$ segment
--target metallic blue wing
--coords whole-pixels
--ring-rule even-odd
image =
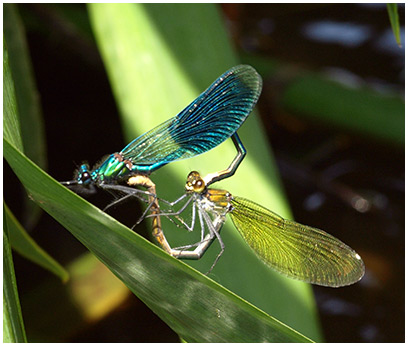
[[[129,160],[134,166],[132,171],[141,171],[150,172],[172,161],[189,158],[203,153],[217,146],[235,133],[250,113],[258,100],[262,87],[262,79],[253,67],[246,65],[240,65],[230,69],[217,79],[214,83],[183,110],[179,114],[142,135],[130,143],[120,152],[124,160]]]

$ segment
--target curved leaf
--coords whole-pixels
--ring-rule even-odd
[[[20,304],[18,296],[17,285],[15,276],[11,250],[9,239],[7,218],[3,218],[3,223],[3,342],[27,342],[25,332],[24,325],[22,317]]]
[[[20,129],[19,119],[17,113],[17,109],[16,98],[13,79],[9,63],[9,58],[8,51],[5,39],[3,35],[3,137],[9,141],[17,148],[21,151],[23,151],[23,146]]]
[[[30,196],[37,204],[65,227],[93,253],[143,301],[175,331],[188,342],[287,342],[294,341],[298,342],[310,340],[261,311],[207,277],[169,255],[61,185],[50,177],[22,154],[6,140],[4,140],[4,156],[26,189]]]
[[[219,9],[213,4],[88,4],[90,19],[121,116],[125,138],[129,141],[178,113],[212,83],[215,79],[229,68],[238,64]],[[282,276],[265,266],[247,246],[228,219],[222,230],[222,237],[227,249],[210,275],[216,281],[266,312],[313,339],[320,339],[319,326],[312,290],[309,285]],[[253,111],[238,132],[247,150],[247,155],[233,177],[222,181],[219,187],[257,202],[285,217],[290,219],[290,212],[281,187],[278,172],[259,118]],[[235,149],[230,140],[212,150],[196,157],[167,165],[152,174],[159,197],[169,200],[174,200],[184,193],[185,179],[191,170],[199,171],[203,175],[225,169],[235,156]],[[167,238],[173,247],[196,242],[195,232],[184,232],[170,224],[164,228]],[[189,261],[191,266],[207,273],[219,251],[219,244],[214,244],[200,261]]]
[[[68,272],[48,254],[32,239],[15,217],[6,204],[4,216],[7,220],[11,244],[12,248],[22,256],[43,267],[62,279],[62,281],[66,282],[69,276]]]

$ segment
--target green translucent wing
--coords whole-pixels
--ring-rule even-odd
[[[246,242],[264,262],[279,272],[295,279],[324,286],[337,287],[349,285],[359,281],[365,273],[364,264],[360,256],[351,248],[336,238],[321,230],[300,224],[283,218],[263,207],[251,201],[238,197],[234,197],[232,204],[234,208],[230,214],[234,224]]]

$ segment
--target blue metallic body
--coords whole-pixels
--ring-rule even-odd
[[[76,184],[88,186],[92,185],[111,184],[135,174],[143,174],[147,175],[170,162],[188,158],[201,154],[217,146],[235,133],[250,113],[258,100],[262,87],[262,79],[253,67],[246,65],[238,65],[227,71],[180,113],[137,138],[127,145],[121,152],[112,154],[108,158],[95,168],[91,170],[87,164],[82,164],[78,170],[75,178]]]

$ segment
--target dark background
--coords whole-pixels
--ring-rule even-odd
[[[340,229],[352,224],[360,226],[361,232],[354,234],[353,246],[365,261],[367,271],[357,290],[329,290],[314,286],[325,340],[329,342],[404,342],[404,281],[405,277],[404,254],[404,187],[404,148],[307,120],[287,111],[275,102],[282,81],[264,75],[264,90],[258,105],[269,139],[277,160],[294,218],[311,225],[328,223]],[[242,57],[255,56],[277,59],[293,66],[358,80],[377,90],[404,96],[404,48],[397,48],[392,39],[380,40],[391,30],[385,5],[230,4],[221,6],[226,24],[238,52]],[[18,5],[27,31],[27,38],[45,121],[48,158],[48,172],[58,180],[69,180],[75,163],[64,158],[67,152],[72,157],[97,162],[100,156],[124,145],[118,114],[104,68],[92,36],[85,40],[64,24],[54,5]],[[178,337],[132,294],[126,301],[101,320],[90,324],[83,323],[61,339],[50,337],[50,341],[81,342],[178,342]],[[44,213],[39,222],[31,231],[32,237],[60,263],[67,264],[85,251],[84,247]],[[41,326],[36,324],[36,312],[26,303],[30,294],[46,280],[57,285],[58,279],[15,253],[15,268],[28,337],[41,335]],[[18,181],[5,164],[4,180],[5,200],[18,218],[22,213],[21,192],[16,188]],[[62,5],[71,7],[82,27],[89,29],[85,5]],[[366,208],[358,210],[352,207],[352,199],[360,194],[369,202]],[[307,29],[321,23],[330,23],[315,34],[306,35]],[[99,195],[91,201],[98,205],[104,205],[108,199]],[[404,39],[403,6],[400,10],[401,31]],[[335,35],[330,37],[330,25],[335,28]],[[338,220],[324,219],[336,215]],[[67,315],[67,322],[76,315]],[[358,30],[349,34],[354,26]],[[65,118],[71,121],[60,122]]]

